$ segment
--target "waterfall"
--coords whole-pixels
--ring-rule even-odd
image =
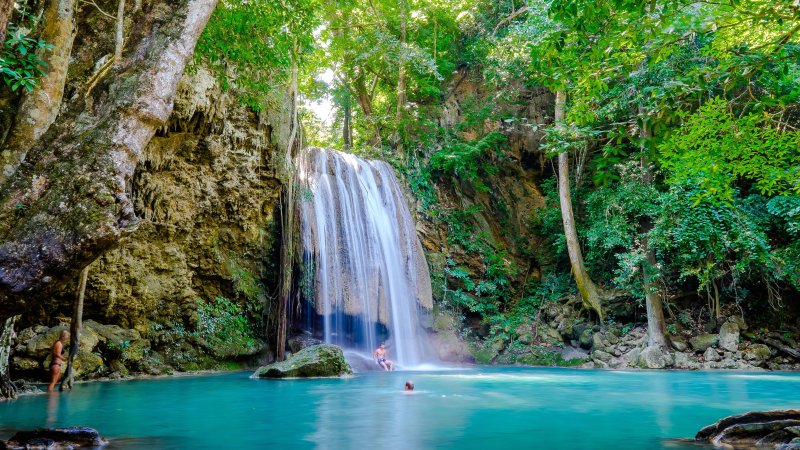
[[[373,351],[388,334],[387,346],[390,358],[403,367],[415,366],[430,360],[425,332],[420,323],[422,310],[432,308],[430,275],[411,215],[392,168],[383,161],[365,160],[352,155],[328,149],[310,148],[300,158],[298,176],[302,187],[299,195],[301,236],[304,270],[300,289],[316,314],[317,320],[310,320],[309,326],[326,342],[361,351]]]

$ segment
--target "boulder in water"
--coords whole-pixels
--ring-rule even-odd
[[[69,427],[67,428],[44,428],[31,431],[18,432],[7,441],[0,441],[0,444],[4,444],[3,448],[12,449],[26,449],[35,448],[58,449],[68,449],[84,447],[100,447],[109,443],[95,429],[87,427]]]
[[[695,437],[695,440],[709,442],[716,447],[735,448],[757,448],[783,450],[800,449],[800,410],[775,410],[762,412],[751,412],[727,417],[700,430]]]
[[[298,377],[302,378],[313,377],[336,377],[352,374],[352,370],[345,360],[342,349],[338,346],[327,344],[322,344],[304,348],[286,360],[261,367],[252,376],[256,378],[289,378]]]

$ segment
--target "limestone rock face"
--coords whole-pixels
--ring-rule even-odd
[[[267,291],[271,291],[276,262],[271,247],[277,239],[273,216],[280,196],[281,181],[275,175],[275,156],[277,148],[284,148],[288,139],[288,109],[281,90],[273,90],[273,100],[262,112],[256,113],[238,101],[235,90],[223,91],[212,73],[200,67],[184,75],[179,85],[172,115],[145,148],[131,180],[131,199],[139,225],[120,245],[94,262],[89,274],[84,311],[85,324],[81,346],[84,351],[93,346],[115,354],[109,360],[117,359],[136,371],[134,362],[149,349],[165,355],[186,343],[194,350],[182,368],[207,368],[217,362],[260,351],[264,344],[259,341],[248,347],[210,349],[190,340],[198,327],[199,301],[213,301],[217,296],[227,298],[244,310],[267,301]],[[75,289],[74,280],[67,280],[41,310],[25,316],[27,321],[45,323],[58,313],[69,317]],[[32,349],[19,349],[43,359],[58,332],[53,333],[33,342]],[[25,341],[42,332],[31,329]],[[115,329],[98,323],[119,325]]]
[[[328,344],[322,344],[305,348],[294,354],[284,361],[261,367],[253,374],[253,378],[292,378],[297,377],[301,378],[316,377],[336,377],[352,374],[352,370],[345,360],[341,347]]]

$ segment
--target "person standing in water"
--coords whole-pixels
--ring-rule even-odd
[[[386,354],[385,344],[381,343],[378,349],[375,350],[373,355],[377,364],[381,366],[385,371],[393,370],[393,363],[386,358]]]
[[[55,385],[58,381],[61,375],[61,366],[66,359],[62,356],[65,344],[67,343],[70,337],[70,333],[66,330],[62,330],[59,339],[52,345],[52,359],[50,365],[51,381],[48,387],[48,392],[54,392]]]

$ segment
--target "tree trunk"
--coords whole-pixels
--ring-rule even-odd
[[[351,123],[352,119],[352,113],[350,101],[349,96],[344,103],[343,108],[344,117],[343,130],[343,146],[345,151],[349,151],[352,147],[352,127]]]
[[[372,94],[368,92],[365,84],[363,75],[361,75],[353,82],[356,97],[367,122],[372,124],[374,128],[373,136],[369,139],[369,144],[374,147],[379,147],[382,145],[382,141],[380,133],[380,128],[377,120],[374,115],[374,111],[372,103]]]
[[[118,4],[115,43],[114,64],[120,64],[122,59],[122,54],[124,46],[124,18],[125,0],[119,0]]]
[[[406,35],[407,21],[406,0],[398,0],[400,8],[400,48],[398,66],[397,98],[396,119],[399,124],[403,119],[406,103]]]
[[[16,122],[5,144],[0,161],[2,168],[0,175],[0,186],[4,183],[24,160],[28,151],[55,121],[61,105],[75,33],[75,0],[47,0],[43,16],[41,40],[53,45],[52,50],[41,50],[39,56],[46,64],[46,73],[38,82],[33,91],[25,93],[17,113]]]
[[[570,262],[573,275],[585,308],[594,310],[598,315],[601,322],[605,319],[598,288],[591,279],[585,267],[576,229],[570,191],[569,170],[569,156],[567,152],[563,152],[558,155],[558,178],[559,196],[562,218]],[[556,92],[555,122],[563,121],[565,117],[566,95],[562,90]]]
[[[658,289],[653,282],[658,276],[655,253],[649,244],[649,233],[653,227],[652,221],[649,217],[642,220],[640,229],[643,236],[642,243],[645,254],[645,260],[642,265],[642,275],[646,306],[648,330],[648,347],[656,347],[667,348],[667,340],[665,334],[665,323],[662,298]],[[643,169],[643,183],[646,187],[652,183],[653,177],[648,158],[643,155],[641,162]],[[645,142],[652,137],[650,131],[645,123],[642,127],[640,136],[642,140],[642,152],[646,151]]]
[[[405,131],[404,116],[406,105],[406,47],[407,9],[406,0],[398,0],[400,8],[400,49],[398,65],[397,99],[396,112],[397,131],[396,154],[401,154],[403,149],[403,145],[406,135]]]
[[[68,389],[72,389],[74,382],[74,367],[73,369],[74,360],[78,352],[80,343],[80,335],[82,328],[82,317],[86,284],[89,270],[88,265],[81,271],[78,292],[73,309],[73,315],[70,330],[70,350],[67,362],[66,373],[60,385],[60,390]]]
[[[0,191],[0,304],[9,305],[5,298],[30,298],[32,292],[53,284],[53,279],[74,276],[76,267],[84,267],[104,252],[116,246],[121,238],[135,229],[138,223],[129,198],[133,173],[142,153],[158,127],[165,123],[171,113],[175,94],[186,63],[191,57],[197,40],[216,4],[216,0],[180,0],[148,5],[149,10],[136,23],[129,38],[132,49],[118,66],[114,77],[100,82],[91,92],[91,97],[76,96],[59,121],[54,124],[28,153],[26,161]]]
[[[276,340],[276,361],[283,361],[285,357],[285,351],[288,335],[289,306],[291,291],[293,267],[294,243],[293,237],[294,223],[294,207],[293,152],[295,144],[295,138],[298,132],[299,124],[297,114],[298,80],[298,68],[297,64],[298,50],[297,38],[295,37],[292,50],[289,93],[291,126],[290,136],[284,157],[284,170],[282,176],[285,181],[281,202],[282,241],[280,259],[282,271],[279,283]]]
[[[15,1],[13,0],[0,0],[0,45],[3,45],[5,42],[7,34],[7,28],[11,18],[13,14]]]
[[[9,361],[11,349],[11,342],[14,335],[14,326],[16,322],[20,317],[19,315],[8,317],[0,331],[0,400],[5,399],[12,399],[17,397],[17,388],[11,380],[9,371],[10,367]]]

